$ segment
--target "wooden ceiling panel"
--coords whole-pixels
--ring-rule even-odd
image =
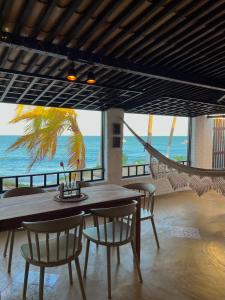
[[[24,103],[39,105],[43,104],[64,107],[78,107],[84,109],[105,109],[112,106],[121,107],[130,112],[153,112],[161,114],[196,115],[225,109],[225,102],[218,100],[225,95],[225,34],[225,0],[212,1],[208,0],[189,0],[185,1],[167,0],[150,1],[146,0],[137,1],[133,0],[120,1],[116,0],[29,0],[0,1],[0,69],[2,73],[0,80],[1,102],[21,102],[21,96],[27,95]],[[78,75],[78,82],[67,88],[64,78],[73,61]],[[97,85],[90,87],[85,82],[89,70],[93,70],[97,79]],[[65,87],[65,93],[61,90]]]

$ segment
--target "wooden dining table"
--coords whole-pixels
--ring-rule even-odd
[[[13,230],[21,226],[23,221],[40,221],[66,217],[76,214],[82,211],[88,212],[90,209],[97,208],[104,208],[127,204],[132,200],[137,200],[136,235],[136,248],[139,259],[140,259],[140,201],[143,194],[132,190],[127,189],[118,185],[110,184],[104,184],[106,185],[101,185],[82,188],[82,192],[86,194],[89,197],[85,200],[77,202],[58,202],[54,200],[58,192],[54,191],[50,191],[45,193],[21,196],[0,199],[0,231],[9,230]]]

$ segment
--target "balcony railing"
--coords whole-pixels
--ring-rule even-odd
[[[123,166],[122,173],[122,177],[125,178],[150,175],[150,171],[149,164],[134,164],[132,165],[127,165]],[[189,162],[186,160],[182,161],[177,161],[180,163],[184,165],[189,165]]]
[[[19,175],[13,176],[0,177],[0,194],[10,189],[18,187],[32,187],[32,186],[45,188],[54,187],[58,186],[60,183],[65,181],[65,175],[68,181],[70,181],[73,179],[75,174],[78,179],[82,181],[90,182],[94,182],[99,181],[104,179],[104,169],[100,168],[89,169],[74,170],[63,172],[54,172],[38,174]]]
[[[140,176],[150,175],[150,171],[149,164],[135,164],[133,165],[127,165],[123,166],[122,171],[122,177],[125,178]]]

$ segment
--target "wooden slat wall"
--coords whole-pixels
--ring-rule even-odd
[[[213,134],[213,168],[225,168],[225,119],[214,119]]]

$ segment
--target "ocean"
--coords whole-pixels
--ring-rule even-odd
[[[29,158],[26,149],[22,148],[14,151],[7,151],[8,147],[14,143],[19,136],[0,136],[0,176],[22,175],[27,174],[34,174],[61,171],[59,164],[61,160],[66,164],[68,153],[67,151],[68,147],[68,136],[62,136],[58,138],[58,142],[56,155],[52,160],[46,159],[35,164],[32,168],[30,172],[28,172]],[[132,136],[125,136],[123,142],[123,164],[127,164],[144,163],[148,161],[148,155],[146,151],[144,151],[143,146]],[[84,138],[86,149],[86,168],[90,168],[99,167],[101,164],[101,136],[85,136]],[[174,136],[169,157],[173,158],[177,156],[181,157],[185,160],[187,156],[187,136]],[[166,152],[166,148],[168,141],[168,136],[154,136],[152,139],[152,145],[165,155]]]

